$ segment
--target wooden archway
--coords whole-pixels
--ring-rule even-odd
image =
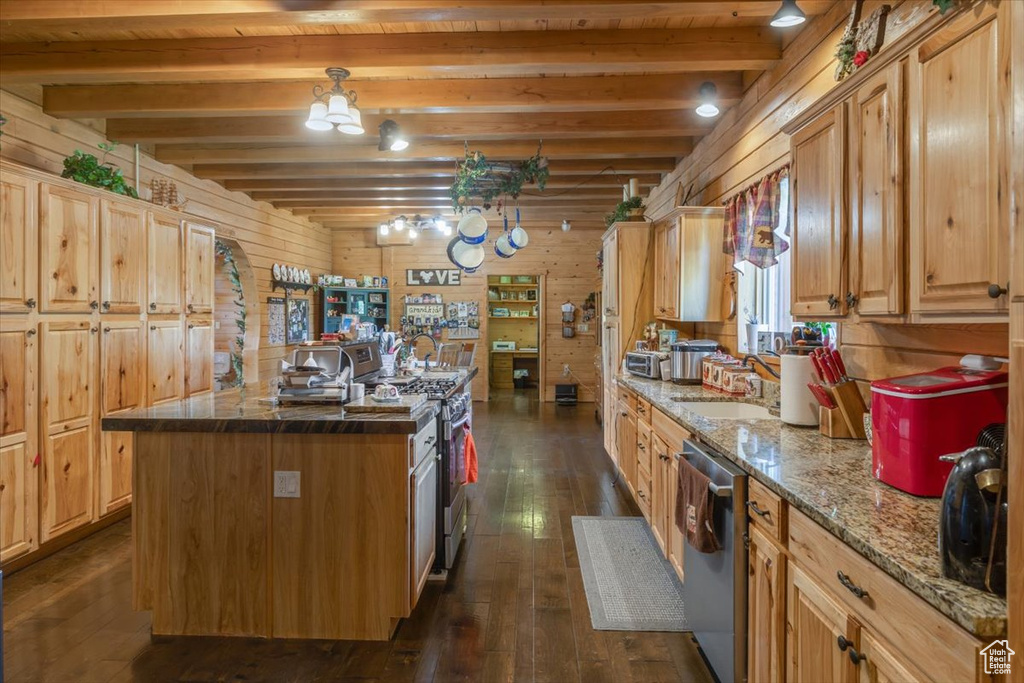
[[[230,249],[237,268],[245,307],[245,320],[244,347],[242,355],[243,376],[245,385],[250,386],[259,383],[259,367],[258,358],[261,333],[261,310],[254,270],[242,246],[234,239],[218,237],[217,241]],[[224,257],[218,253],[215,275],[216,296],[215,305],[215,316],[220,325],[215,334],[215,351],[235,351],[234,340],[238,335],[236,298],[228,274],[227,267]]]

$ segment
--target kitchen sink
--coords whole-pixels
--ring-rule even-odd
[[[724,401],[717,402],[709,401],[689,401],[682,397],[675,397],[671,399],[687,410],[705,417],[723,419],[770,419],[775,417],[764,407],[745,403]]]

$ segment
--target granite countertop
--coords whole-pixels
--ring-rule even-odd
[[[940,499],[915,497],[876,480],[871,473],[871,450],[866,441],[824,438],[815,428],[789,426],[776,419],[716,419],[703,417],[681,407],[672,397],[681,396],[694,401],[736,401],[741,399],[690,386],[620,375],[617,381],[650,401],[653,405],[764,484],[966,630],[979,637],[990,638],[1006,634],[1006,600],[943,577],[937,545]]]
[[[430,401],[411,413],[345,413],[342,406],[335,404],[278,404],[260,400],[268,397],[261,391],[235,389],[201,395],[183,400],[125,412],[103,418],[101,428],[105,431],[201,432],[226,432],[289,434],[330,433],[414,434],[436,419],[441,404],[437,401]]]

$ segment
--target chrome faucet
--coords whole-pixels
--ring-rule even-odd
[[[425,333],[419,333],[408,340],[407,343],[411,352],[414,348],[414,343],[418,338],[424,337],[430,340],[433,346],[433,353],[437,352],[439,347],[435,338],[429,334]],[[429,368],[429,358],[432,353],[427,353],[424,358],[425,367]]]
[[[757,354],[749,354],[744,357],[742,362],[744,366],[748,365],[750,361],[755,361],[770,374],[777,379],[781,379],[781,375],[770,366]]]

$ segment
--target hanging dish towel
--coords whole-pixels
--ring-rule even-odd
[[[684,458],[679,458],[678,488],[675,515],[676,526],[695,550],[704,553],[717,552],[721,547],[712,527],[714,498],[710,490],[710,478],[695,468]]]
[[[466,483],[476,483],[478,478],[478,461],[477,452],[472,434],[468,426],[465,427],[464,444],[464,452],[466,476]]]

